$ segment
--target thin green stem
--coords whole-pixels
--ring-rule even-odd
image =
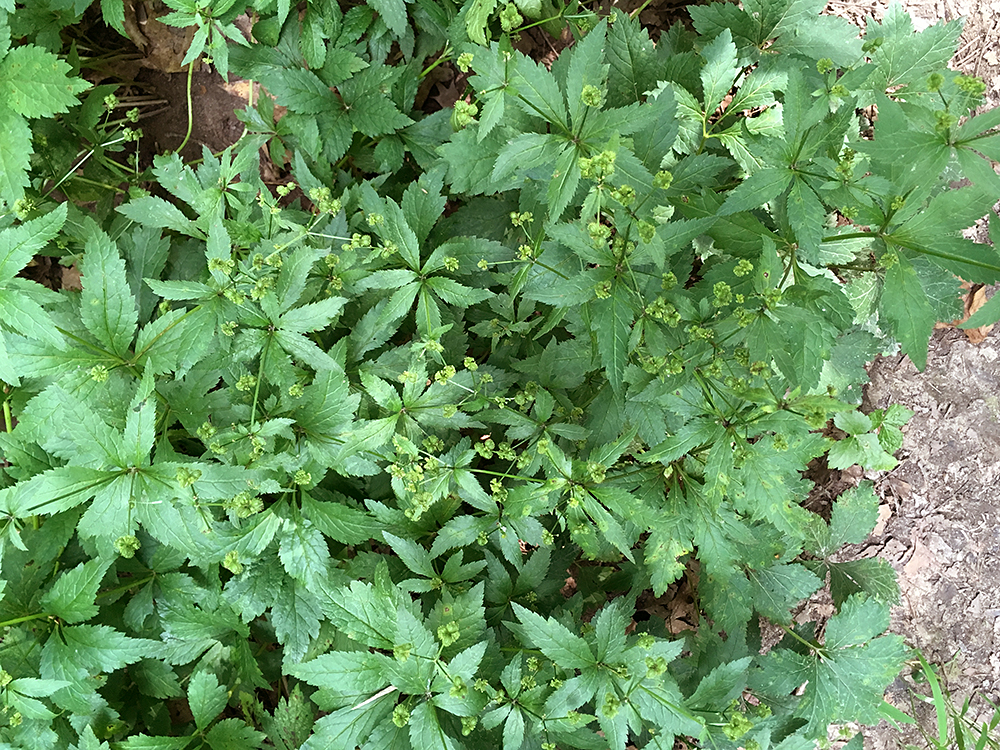
[[[41,619],[48,617],[48,613],[38,613],[33,615],[23,616],[18,618],[14,618],[6,621],[0,622],[0,629],[4,628],[25,622]]]
[[[645,0],[642,5],[637,8],[630,13],[629,16],[630,19],[635,19],[653,0]]]
[[[186,87],[187,119],[187,131],[183,140],[176,150],[179,155],[187,144],[191,135],[193,126],[192,88],[193,68],[194,60],[189,65]]]
[[[12,420],[12,416],[9,398],[5,398],[3,402],[3,414],[5,430],[7,433],[11,433],[13,428]],[[9,389],[5,387],[4,391],[8,391]]]
[[[809,649],[814,652],[821,652],[823,651],[822,647],[815,643],[801,637],[800,635],[790,628],[782,625],[781,628],[785,633],[791,636]]]
[[[446,45],[437,59],[420,73],[419,78],[423,79],[435,68],[442,63],[450,59],[450,57],[453,51],[450,45]]]

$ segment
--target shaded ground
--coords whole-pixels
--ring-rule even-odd
[[[873,365],[867,397],[873,408],[899,402],[917,412],[906,429],[900,465],[880,480],[884,523],[860,554],[884,556],[898,571],[903,601],[893,612],[892,629],[922,650],[928,660],[941,666],[949,687],[958,701],[978,691],[995,702],[1000,684],[1000,512],[995,501],[1000,478],[1000,339],[993,334],[977,347],[958,331],[945,331],[934,338],[926,372],[918,374],[907,358],[885,358]],[[866,732],[866,747],[884,749],[903,747],[898,734],[883,727]],[[904,710],[911,710],[906,680],[900,680],[891,689],[888,699]]]

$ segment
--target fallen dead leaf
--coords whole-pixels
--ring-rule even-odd
[[[935,324],[935,329],[948,329],[953,328],[967,321],[987,300],[984,285],[974,285],[968,282],[963,282],[962,287],[966,292],[963,297],[963,318],[949,322],[939,322]],[[971,343],[979,345],[985,340],[992,329],[993,325],[983,326],[965,330],[964,332]]]
[[[888,504],[879,505],[878,512],[878,518],[875,526],[872,532],[872,536],[878,537],[884,535],[888,521],[892,514],[892,510]]]
[[[903,574],[909,578],[913,578],[924,568],[930,565],[933,561],[933,556],[928,546],[914,534],[913,539],[913,553],[908,561],[903,568]]]
[[[81,273],[76,265],[69,267],[64,267],[61,269],[62,281],[62,288],[67,290],[76,291],[82,291]]]

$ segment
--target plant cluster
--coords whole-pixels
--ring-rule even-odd
[[[248,128],[238,143],[193,165],[168,154],[96,203],[56,203],[43,119],[67,110],[87,86],[40,40],[6,48],[0,67],[1,160],[7,211],[0,219],[0,379],[5,384],[0,501],[0,745],[25,749],[420,748],[673,748],[677,740],[719,749],[804,750],[826,740],[829,724],[904,718],[881,698],[909,654],[901,638],[884,634],[899,589],[884,560],[836,561],[836,551],[868,536],[879,504],[869,481],[835,500],[828,521],[804,507],[809,462],[891,470],[908,410],[858,411],[866,361],[896,343],[921,367],[934,321],[958,318],[960,281],[1000,280],[1000,255],[960,233],[989,211],[1000,184],[988,160],[1000,157],[1000,109],[969,117],[982,101],[983,83],[946,70],[961,27],[942,23],[917,34],[898,4],[862,32],[808,0],[761,0],[693,7],[694,32],[676,25],[657,39],[620,11],[596,22],[579,8],[377,0],[351,7],[316,0],[294,14],[287,0],[255,3],[254,42],[226,46],[239,5],[169,0],[172,23],[196,25],[195,56],[262,83],[268,93],[240,115]],[[572,25],[582,36],[548,68],[514,49],[515,34],[533,20]],[[637,611],[641,600],[673,590],[684,578],[696,593],[699,622],[679,635]],[[115,102],[102,89],[58,124],[93,146],[113,141]],[[415,103],[429,68],[450,61],[469,88],[454,108],[427,114]],[[51,291],[18,275],[38,252],[79,265],[83,292]],[[838,611],[825,623],[795,621],[796,607],[827,584]],[[274,191],[260,179],[261,150],[291,173]],[[26,82],[51,94],[24,106]],[[784,636],[765,649],[764,623]],[[114,26],[121,2],[100,4]],[[40,159],[27,163],[28,127]],[[75,168],[61,187],[85,186]]]

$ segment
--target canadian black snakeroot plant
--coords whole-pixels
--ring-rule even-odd
[[[866,360],[895,341],[921,367],[934,321],[956,318],[960,282],[1000,279],[1000,256],[959,233],[989,210],[1000,186],[988,160],[1000,156],[1000,109],[968,117],[982,100],[982,82],[946,70],[960,26],[941,23],[917,35],[897,4],[863,32],[798,0],[691,7],[697,33],[674,27],[654,45],[638,23],[615,11],[547,69],[513,50],[506,33],[488,46],[467,43],[495,7],[476,2],[436,17],[436,6],[377,1],[342,12],[334,3],[259,8],[262,43],[230,50],[229,67],[261,80],[287,114],[277,119],[270,96],[242,115],[249,129],[237,145],[190,167],[173,154],[154,160],[155,192],[136,190],[110,214],[51,203],[50,179],[11,159],[23,122],[1,138],[8,212],[0,225],[0,378],[5,382],[4,488],[0,490],[1,743],[13,748],[355,748],[673,748],[677,737],[704,747],[803,750],[826,738],[829,723],[901,718],[881,697],[909,652],[899,637],[884,635],[897,582],[883,560],[834,561],[841,545],[862,541],[876,521],[877,500],[869,481],[837,499],[828,522],[803,508],[806,464],[823,455],[831,467],[893,468],[907,410],[857,411]],[[471,88],[461,107],[426,116],[414,107],[419,82],[446,44]],[[660,596],[685,576],[698,596],[698,628],[676,636],[658,619],[634,620],[639,597]],[[37,251],[79,262],[83,293],[49,291],[16,275]],[[838,612],[822,627],[792,621],[794,607],[828,583]],[[223,37],[235,7],[193,5],[208,45]],[[0,62],[2,102],[13,113],[20,80],[9,68],[36,47],[13,47]],[[259,152],[265,146],[295,177],[273,194],[260,179]],[[84,84],[65,76],[49,104],[11,117],[45,117],[66,108]],[[761,618],[784,630],[785,639],[761,654]],[[848,437],[833,442],[824,431],[831,421]],[[874,132],[858,115],[875,105]]]

